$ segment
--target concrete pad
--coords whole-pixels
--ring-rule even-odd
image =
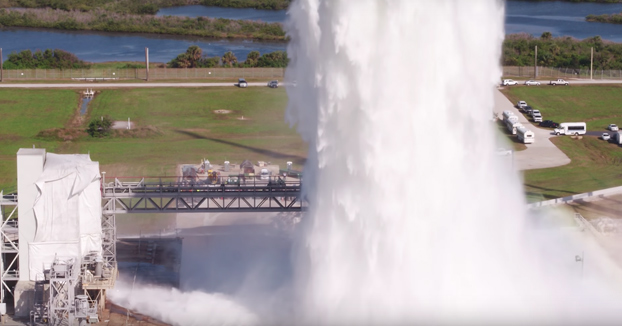
[[[567,156],[550,141],[550,138],[557,137],[552,132],[552,130],[539,128],[532,124],[499,90],[495,94],[495,105],[494,112],[500,117],[503,111],[511,111],[519,118],[519,122],[530,130],[534,132],[535,140],[533,144],[526,144],[527,148],[526,150],[514,152],[514,162],[519,170],[527,170],[562,166],[570,163],[571,161]]]

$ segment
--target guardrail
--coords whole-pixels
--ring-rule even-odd
[[[577,200],[594,199],[597,197],[601,199],[607,196],[622,194],[622,186],[618,186],[620,187],[615,187],[578,194],[539,202],[528,204],[528,208],[534,208],[555,205],[560,204],[571,203]]]
[[[102,196],[105,197],[134,194],[150,194],[197,193],[210,192],[239,194],[241,192],[299,192],[301,185],[301,179],[297,178],[282,176],[265,176],[239,175],[231,176],[218,176],[210,177],[204,176],[198,177],[114,177],[113,181],[107,182],[105,178],[102,178]]]

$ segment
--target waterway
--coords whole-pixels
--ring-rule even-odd
[[[18,52],[27,49],[33,50],[49,48],[54,49],[61,49],[76,54],[80,59],[91,62],[120,61],[144,61],[144,48],[149,47],[150,62],[168,62],[187,49],[190,45],[197,45],[203,49],[203,53],[209,56],[221,56],[228,51],[232,51],[239,60],[245,60],[248,53],[254,50],[264,53],[285,50],[286,44],[282,42],[265,42],[246,40],[228,40],[153,34],[137,34],[55,30],[16,28],[0,28],[0,46],[3,50],[5,61],[8,54],[14,51]]]
[[[505,28],[506,34],[521,33],[528,33],[539,37],[544,32],[550,32],[555,36],[570,36],[578,39],[582,39],[599,35],[603,39],[622,43],[622,25],[590,22],[585,22],[585,17],[590,14],[597,14],[595,15],[618,13],[622,12],[622,3],[575,3],[558,1],[527,2],[523,1],[507,1],[506,6],[506,15]]]
[[[0,44],[5,56],[14,51],[56,48],[74,53],[82,60],[93,62],[118,61],[144,61],[144,47],[150,48],[150,62],[168,62],[192,45],[199,45],[208,56],[221,56],[228,51],[232,51],[239,60],[244,60],[250,51],[256,50],[263,53],[286,50],[286,44],[281,42],[264,42],[245,40],[223,40],[169,35],[113,33],[16,28],[0,28]],[[523,32],[538,36],[547,31],[551,32],[554,36],[570,36],[580,39],[600,35],[603,39],[622,43],[622,25],[585,22],[585,17],[589,14],[622,13],[622,4],[576,3],[557,1],[534,2],[516,1],[507,1],[505,29],[507,34]],[[286,11],[273,11],[249,9],[207,7],[203,6],[187,6],[161,9],[158,15],[170,15],[194,17],[201,15],[211,17],[220,17],[234,19],[252,19],[270,22],[283,22],[286,16]]]

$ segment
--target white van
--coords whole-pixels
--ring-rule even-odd
[[[516,129],[516,133],[518,140],[524,143],[525,144],[529,144],[534,143],[535,139],[535,136],[533,132],[523,126],[521,126]]]
[[[565,123],[561,123],[558,128],[554,129],[554,133],[557,135],[582,135],[586,133],[586,123],[584,122],[569,122]]]

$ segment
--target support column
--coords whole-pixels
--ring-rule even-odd
[[[537,44],[535,47],[534,67],[534,79],[538,78],[537,77]]]
[[[592,81],[593,77],[593,47],[591,47],[591,54],[590,71],[590,78]]]
[[[146,72],[146,81],[149,81],[149,50],[146,46],[145,49],[145,54]]]

